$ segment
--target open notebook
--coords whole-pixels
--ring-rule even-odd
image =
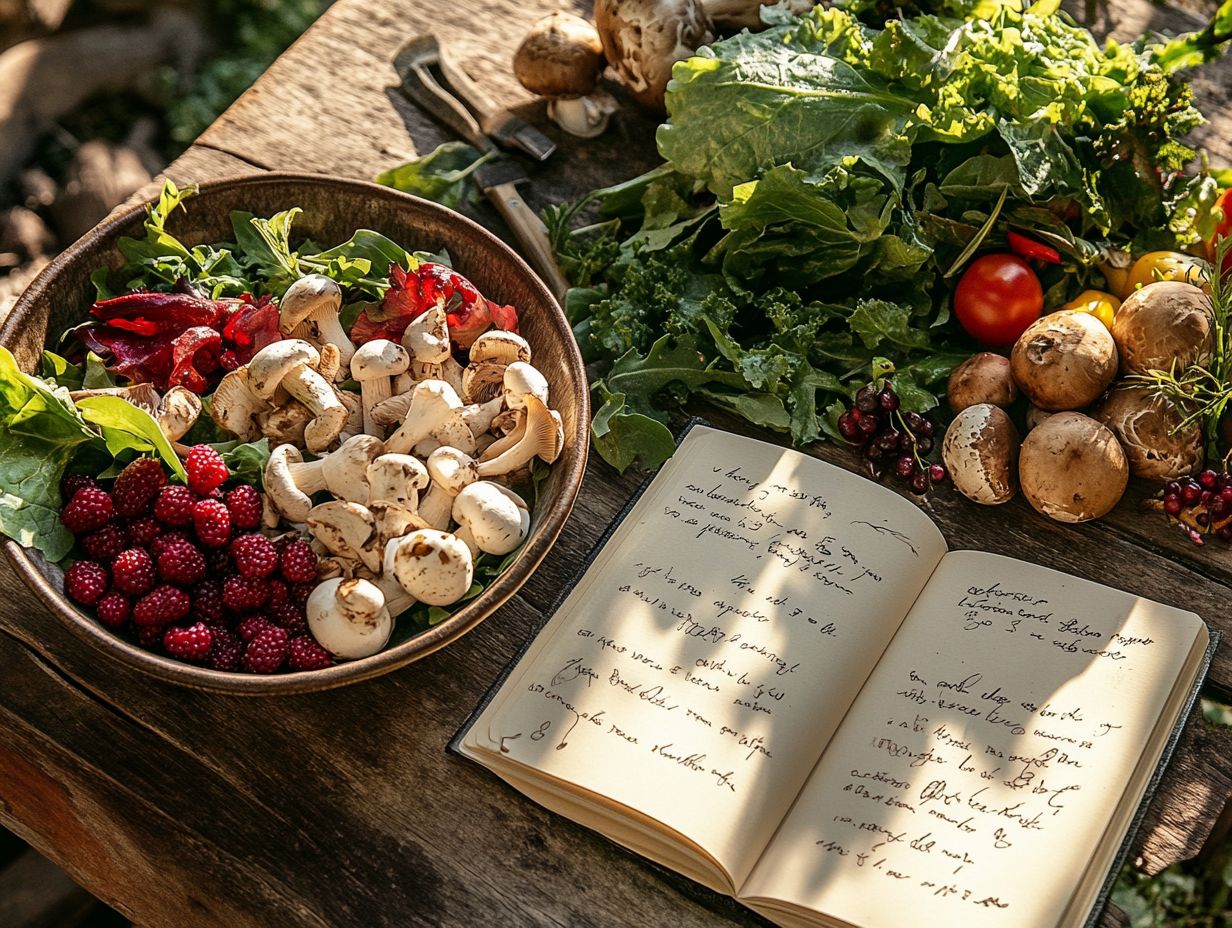
[[[614,530],[504,681],[456,742],[457,748],[542,804],[743,903],[781,924],[890,928],[904,923],[1032,928],[1081,925],[1090,916],[1130,825],[1209,662],[1210,635],[1197,615],[1021,561],[973,551],[947,552],[942,534],[920,509],[882,486],[800,453],[697,425]]]

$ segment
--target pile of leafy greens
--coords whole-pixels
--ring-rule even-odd
[[[871,368],[892,369],[905,408],[923,411],[936,404],[933,393],[973,346],[949,320],[949,282],[979,248],[1004,246],[1008,229],[1028,232],[1068,255],[1064,267],[1043,274],[1047,307],[1057,307],[1081,288],[1102,284],[1097,264],[1105,247],[1180,248],[1200,240],[1193,205],[1211,201],[1219,185],[1207,170],[1190,178],[1180,172],[1196,155],[1181,139],[1202,120],[1187,86],[1171,72],[1213,56],[1227,24],[1165,44],[1101,45],[1047,0],[1025,8],[1013,0],[946,0],[931,11],[878,20],[874,0],[844,0],[795,18],[771,11],[769,28],[720,41],[677,65],[667,95],[668,120],[656,137],[665,164],[643,176],[548,212],[549,227],[563,267],[573,283],[566,308],[585,357],[599,373],[592,437],[599,454],[621,470],[635,461],[656,467],[674,448],[664,410],[695,395],[803,444],[835,431],[835,417]],[[576,217],[597,210],[600,222],[575,230]]]

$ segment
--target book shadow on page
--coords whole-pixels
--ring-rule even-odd
[[[942,534],[918,507],[876,484],[798,452],[698,426],[593,555],[591,561],[457,746],[544,805],[713,888],[736,896],[781,924],[893,925],[909,910],[922,922],[1024,926],[1080,924],[1113,857],[1192,682],[1203,647],[1197,617],[1044,568],[980,552],[947,552]]]

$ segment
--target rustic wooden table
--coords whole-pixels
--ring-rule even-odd
[[[619,925],[763,925],[749,911],[631,855],[528,802],[483,771],[444,752],[445,744],[541,617],[541,612],[637,485],[636,476],[618,476],[595,457],[573,516],[552,554],[519,595],[468,637],[419,663],[374,681],[318,695],[252,699],[209,695],[160,684],[99,657],[48,613],[3,564],[0,576],[0,820],[48,855],[86,887],[140,925],[206,926]],[[167,171],[179,183],[279,168],[366,178],[447,138],[398,94],[390,60],[404,38],[430,29],[451,46],[472,76],[540,125],[543,111],[513,82],[508,61],[512,47],[532,21],[559,5],[551,0],[455,0],[451,2],[341,0]],[[1127,503],[1102,523],[1071,528],[1044,521],[1021,504],[980,511],[940,492],[928,505],[954,547],[977,547],[1024,557],[1196,610],[1213,626],[1232,632],[1232,556],[1223,548],[1197,549]],[[1232,732],[1193,720],[1137,844],[1139,865],[1151,873],[1196,854],[1221,821],[1232,786]],[[651,120],[627,108],[601,142],[569,143],[535,174],[528,197],[536,208],[652,166]],[[1232,161],[1232,119],[1226,116],[1231,67],[1194,82],[1204,109],[1222,119],[1204,132],[1217,161]],[[1184,14],[1125,0],[1111,7],[1118,36],[1188,24]],[[1213,692],[1232,695],[1232,648],[1223,647],[1211,674]],[[821,455],[850,464],[832,448]]]

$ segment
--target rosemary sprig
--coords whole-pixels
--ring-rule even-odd
[[[1195,363],[1178,372],[1175,365],[1168,371],[1156,370],[1126,378],[1130,382],[1150,387],[1155,395],[1168,400],[1182,415],[1181,423],[1172,431],[1178,432],[1200,422],[1203,431],[1207,460],[1212,461],[1220,459],[1220,422],[1232,399],[1232,285],[1232,275],[1219,272],[1232,257],[1232,235],[1217,240],[1214,266],[1209,283],[1213,311],[1212,328],[1212,351],[1209,359],[1202,363]],[[1225,457],[1232,455],[1231,448]]]

